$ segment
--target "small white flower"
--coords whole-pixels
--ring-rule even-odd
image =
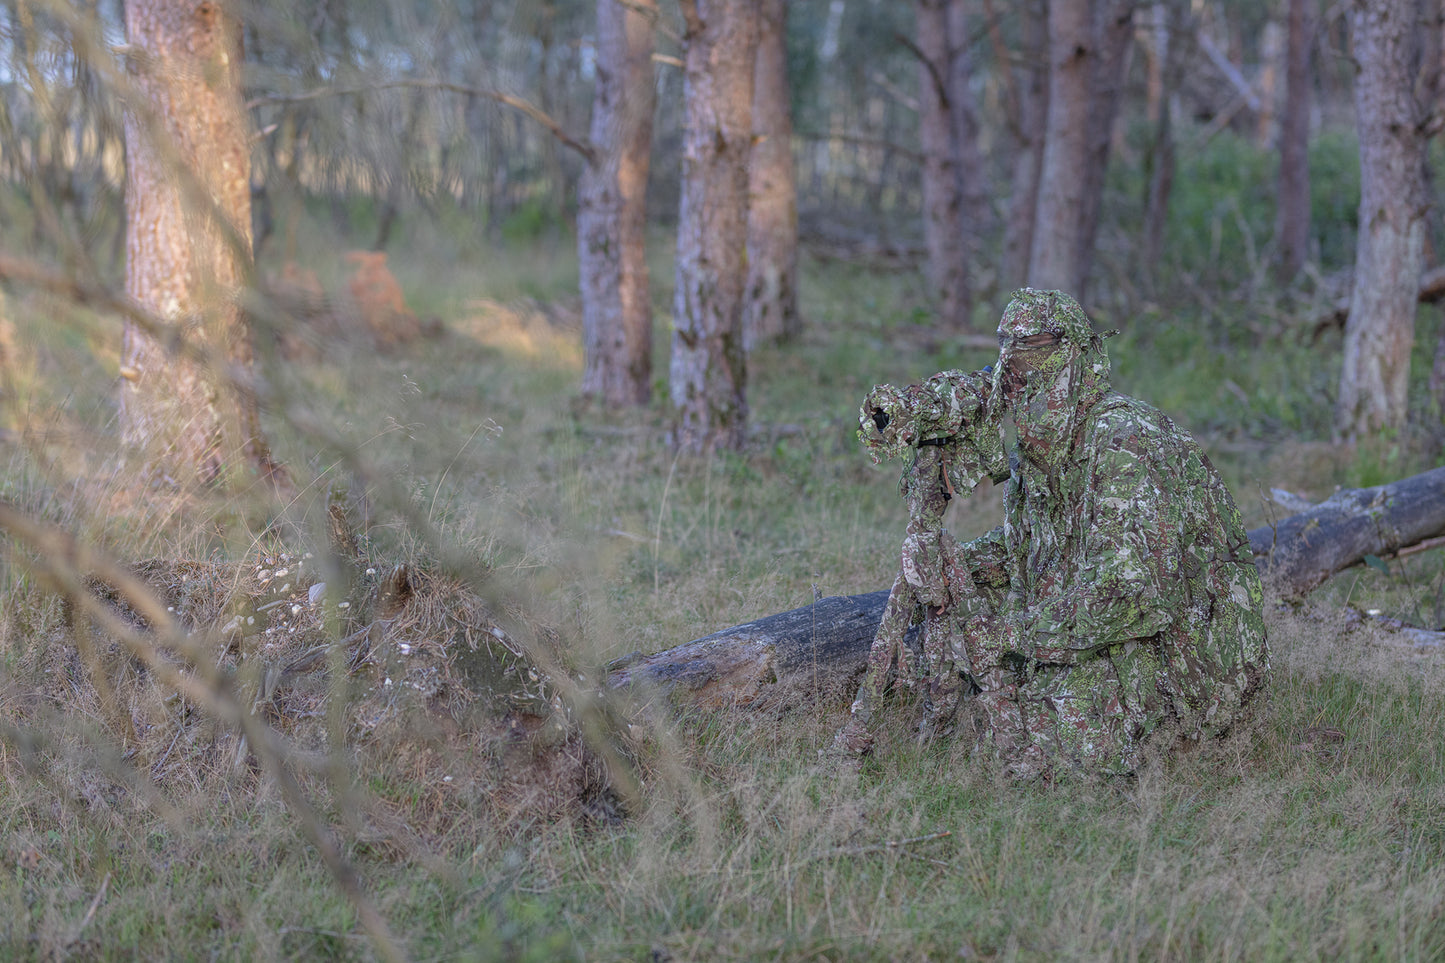
[[[371,576],[376,574],[376,569],[372,567],[368,567],[365,571],[365,575]]]
[[[343,601],[338,604],[338,608],[342,609],[346,609],[350,607],[350,601]]]
[[[294,616],[299,615],[303,608],[299,605],[291,605],[291,614]]]

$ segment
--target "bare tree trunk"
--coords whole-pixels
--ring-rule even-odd
[[[1183,0],[1168,0],[1153,4],[1154,34],[1150,72],[1150,100],[1155,130],[1150,149],[1143,252],[1147,272],[1152,284],[1163,248],[1169,201],[1176,168],[1171,102],[1183,75],[1183,22],[1185,15]]]
[[[1277,255],[1276,278],[1283,283],[1292,280],[1302,267],[1308,254],[1310,223],[1310,190],[1308,151],[1312,50],[1314,29],[1311,11],[1315,0],[1289,0],[1287,27],[1287,47],[1285,103],[1281,118],[1279,151],[1280,155],[1276,220]]]
[[[978,239],[991,219],[988,197],[987,170],[980,144],[980,125],[972,91],[974,61],[972,48],[975,27],[969,19],[971,0],[948,0],[949,69],[947,79],[947,93],[951,113],[957,171],[962,201],[965,252],[969,265],[973,264]]]
[[[1048,102],[1048,64],[1046,0],[1032,0],[1022,6],[1020,68],[1016,71],[1003,68],[1010,60],[991,0],[984,0],[985,16],[989,19],[991,40],[996,60],[1004,71],[1009,134],[1013,144],[1011,185],[1005,225],[1001,266],[1001,287],[1006,292],[1027,282],[1045,140],[1043,132]]]
[[[744,350],[770,341],[795,338],[802,332],[797,300],[798,241],[796,172],[794,168],[791,100],[787,72],[786,32],[787,0],[761,0],[760,30],[755,68],[752,118],[754,141],[749,157],[748,276],[744,309]]]
[[[1281,61],[1287,57],[1287,46],[1284,30],[1272,14],[1263,29],[1260,40],[1260,71],[1254,86],[1260,102],[1260,110],[1256,119],[1256,141],[1260,148],[1266,150],[1275,145],[1279,110],[1279,75],[1283,72],[1287,74],[1287,64],[1281,72]]]
[[[147,451],[158,473],[184,486],[197,481],[210,485],[242,467],[270,476],[275,469],[261,432],[254,395],[234,383],[230,371],[245,379],[252,367],[252,344],[241,306],[241,293],[251,276],[250,126],[239,95],[242,58],[240,24],[218,4],[207,0],[131,0],[125,4],[126,37],[133,52],[133,79],[141,100],[126,116],[126,294],[152,314],[176,325],[186,339],[209,354],[206,366],[169,350],[132,322],[123,331],[120,407],[122,436],[128,445]]]
[[[1042,164],[1027,278],[1029,286],[1045,289],[1061,289],[1077,294],[1081,263],[1079,244],[1090,153],[1090,92],[1099,55],[1094,38],[1091,0],[1048,0],[1049,84]]]
[[[1422,167],[1425,145],[1419,108],[1413,94],[1416,33],[1415,0],[1354,0],[1351,10],[1357,70],[1355,97],[1361,166],[1361,194],[1356,264],[1335,422],[1336,433],[1345,442],[1403,425],[1406,417],[1409,363],[1426,236],[1425,225],[1430,202],[1423,189]]]
[[[646,405],[651,399],[652,351],[652,317],[645,243],[646,214],[645,197],[649,170],[655,91],[652,63],[655,0],[597,0],[597,66],[590,138],[594,152],[584,169],[578,195],[578,244],[585,352],[582,392],[610,406]]]
[[[1133,15],[1137,0],[1094,0],[1094,29],[1096,57],[1090,80],[1088,126],[1088,154],[1079,217],[1074,279],[1069,289],[1082,301],[1086,301],[1088,279],[1092,269],[1110,151],[1123,81],[1124,65],[1133,33]]]
[[[928,255],[927,271],[931,298],[936,306],[940,328],[956,331],[969,329],[971,305],[964,238],[963,202],[953,127],[953,116],[948,94],[949,63],[948,0],[918,0],[915,4],[917,53],[919,57],[919,131],[923,155],[922,179],[924,234]]]
[[[686,31],[683,158],[669,389],[674,411],[674,442],[681,451],[695,453],[742,448],[746,430],[746,357],[743,344],[742,306],[746,275],[748,159],[752,133],[751,111],[758,26],[758,0],[682,0]]]

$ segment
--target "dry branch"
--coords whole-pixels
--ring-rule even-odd
[[[807,606],[724,629],[711,635],[648,656],[637,652],[609,666],[608,682],[613,687],[628,686],[665,697],[675,703],[702,707],[790,705],[812,696],[851,692],[864,670],[869,650],[889,593],[880,592],[825,598]],[[1300,598],[1339,571],[1361,563],[1368,555],[1387,560],[1439,545],[1445,533],[1445,467],[1387,485],[1341,491],[1317,506],[1249,532],[1251,547],[1265,580],[1284,598]]]
[[[430,90],[460,94],[494,101],[517,110],[541,125],[562,143],[577,152],[590,164],[596,161],[595,151],[592,145],[566,132],[562,125],[539,107],[522,98],[497,90],[441,81],[418,79],[402,79],[361,85],[327,86],[292,94],[270,94],[250,99],[245,106],[249,110],[265,105],[296,103],[332,96],[353,95],[391,89],[411,89]]]

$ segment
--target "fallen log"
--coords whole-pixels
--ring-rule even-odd
[[[634,653],[609,665],[607,679],[611,687],[631,687],[682,704],[703,707],[787,705],[808,697],[851,695],[863,673],[869,649],[887,601],[887,590],[858,595],[821,598],[812,604],[736,626],[654,654]],[[1285,598],[1301,598],[1334,574],[1372,557],[1386,560],[1445,544],[1445,470],[1444,466],[1388,485],[1339,491],[1324,502],[1248,533],[1257,566],[1271,588]]]
[[[648,656],[637,652],[609,664],[607,680],[612,687],[629,686],[703,708],[770,704],[799,697],[830,697],[856,686],[890,593],[886,590],[858,595],[824,597],[806,606],[722,630],[716,633]]]
[[[1362,489],[1344,489],[1312,508],[1249,532],[1251,546],[1264,579],[1285,599],[1300,599],[1337,572],[1363,562],[1369,556],[1387,560],[1426,545],[1445,535],[1445,466],[1390,484]]]

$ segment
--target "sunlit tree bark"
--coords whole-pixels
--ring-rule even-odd
[[[748,275],[744,313],[744,338],[747,351],[764,342],[796,337],[802,328],[797,303],[798,240],[796,174],[794,166],[790,92],[787,74],[786,28],[786,0],[760,0],[761,18],[754,79],[753,118],[754,142],[749,156]]]
[[[239,23],[217,2],[189,0],[130,0],[124,10],[132,78],[141,100],[126,117],[126,293],[149,313],[175,326],[190,351],[171,351],[136,324],[125,325],[122,349],[121,429],[126,444],[147,452],[158,474],[184,487],[197,482],[213,484],[252,470],[271,477],[274,467],[260,429],[256,401],[248,385],[253,351],[241,303],[242,290],[251,272],[250,125],[240,99],[241,35]]]
[[[1354,283],[1347,323],[1335,428],[1340,439],[1349,441],[1403,425],[1406,417],[1408,376],[1429,206],[1422,175],[1426,141],[1420,112],[1413,90],[1418,54],[1414,0],[1353,0],[1351,11],[1356,66],[1355,99],[1361,170],[1361,194]]]
[[[578,245],[583,313],[585,356],[582,392],[614,407],[648,404],[651,396],[652,350],[652,317],[645,243],[646,217],[645,197],[649,170],[655,90],[651,60],[656,6],[652,0],[597,0],[597,65],[590,137],[593,153],[584,169],[578,197]]]
[[[681,451],[693,453],[742,448],[747,430],[746,359],[743,341],[742,306],[746,274],[748,159],[751,143],[754,64],[758,33],[758,0],[683,0],[686,34],[684,133],[669,390],[674,411],[674,442]]]

